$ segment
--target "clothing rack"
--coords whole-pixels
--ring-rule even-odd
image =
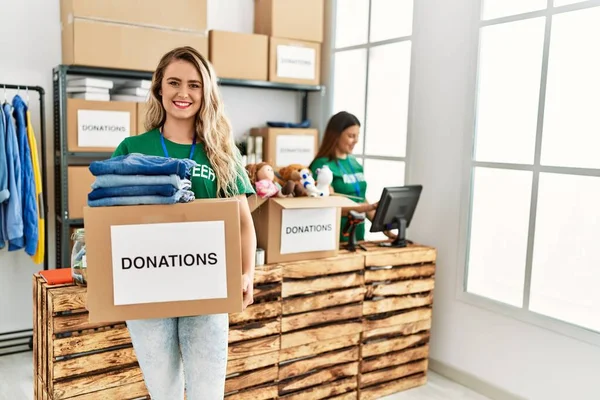
[[[46,136],[45,103],[45,90],[39,86],[20,85],[0,83],[0,102],[4,101],[7,97],[6,90],[17,90],[17,94],[22,95],[21,91],[25,91],[25,99],[29,106],[29,91],[37,92],[39,96],[40,108],[40,126],[41,148],[41,155],[40,166],[42,178],[42,199],[40,203],[41,212],[46,222],[46,225],[43,233],[45,246],[43,266],[43,270],[48,270],[48,225],[48,220],[47,215],[48,211],[47,202],[47,192],[48,186],[46,169]],[[33,329],[23,329],[9,332],[0,332],[0,356],[4,356],[31,351],[33,347]]]

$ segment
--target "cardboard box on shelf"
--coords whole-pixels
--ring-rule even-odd
[[[337,255],[339,246],[341,207],[356,205],[352,200],[341,196],[332,196],[316,198],[309,197],[258,199],[251,196],[249,200],[257,236],[258,247],[265,250],[266,263],[270,264],[284,262],[331,257]]]
[[[78,219],[83,218],[83,208],[87,206],[88,199],[88,195],[91,191],[91,185],[96,180],[89,170],[88,166],[69,166],[67,170],[68,184],[68,207],[69,219]]]
[[[177,47],[184,46],[190,46],[195,48],[203,55],[208,55],[208,38],[204,33],[188,32],[145,27],[81,19],[62,21],[62,64],[149,71],[154,71],[161,57],[167,52]]]
[[[67,121],[68,151],[79,152],[112,152],[124,138],[133,135],[137,132],[137,114],[136,103],[128,102],[89,101],[81,99],[67,99]]]
[[[137,126],[136,135],[138,135],[146,132],[147,130],[145,127],[146,118],[146,114],[148,109],[148,103],[144,102],[145,103],[142,103],[141,102],[136,104],[137,112]]]
[[[316,85],[320,85],[321,53],[321,44],[312,42],[286,39],[275,37],[271,37],[269,43],[269,81],[275,82],[299,84]]]
[[[209,33],[209,58],[216,71],[217,75],[222,78],[257,80],[267,81],[268,77],[268,57],[269,40],[268,36],[264,35],[211,30]]]
[[[314,158],[318,147],[318,133],[317,129],[276,128],[252,128],[249,134],[254,137],[262,137],[262,159],[276,168],[287,166],[291,164],[301,164],[308,167]]]
[[[238,199],[205,199],[192,202],[169,205],[119,206],[111,207],[85,207],[84,212],[84,222],[86,229],[86,257],[88,273],[87,304],[90,322],[172,317],[219,313],[233,313],[242,311],[241,268],[241,249],[239,203]]]
[[[80,18],[93,19],[137,25],[142,25],[182,30],[198,31],[202,32],[207,29],[207,0],[171,0],[169,4],[161,0],[129,0],[109,1],[87,0],[61,0],[61,14],[67,19]]]
[[[283,38],[304,40],[322,43],[324,36],[324,0],[255,0],[254,21],[254,32]]]

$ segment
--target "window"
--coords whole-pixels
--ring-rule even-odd
[[[361,135],[354,152],[359,162],[363,164],[368,185],[366,198],[371,202],[378,201],[384,186],[404,185],[405,173],[411,62],[413,16],[413,0],[338,0],[334,8],[335,19],[332,58],[334,75],[331,89],[334,114],[340,111],[347,111],[357,116],[361,123]],[[371,240],[385,238],[382,234],[368,234],[366,238]],[[366,221],[366,231],[370,230],[370,223]]]
[[[600,332],[600,254],[596,249],[600,234],[600,99],[600,60],[595,51],[600,45],[600,2],[596,0],[482,0],[476,112],[476,128],[470,172],[471,184],[465,288],[466,292],[517,308],[524,312],[568,323],[590,331]]]

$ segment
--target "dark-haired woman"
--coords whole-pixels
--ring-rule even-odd
[[[352,154],[354,147],[358,141],[361,126],[359,121],[353,114],[343,111],[332,116],[328,122],[321,145],[310,167],[316,179],[316,171],[325,165],[329,167],[333,174],[333,180],[331,186],[334,192],[347,196],[358,203],[355,207],[343,208],[341,226],[340,241],[344,242],[349,239],[341,234],[347,222],[347,215],[350,210],[366,213],[367,218],[372,219],[378,203],[371,204],[367,203],[366,198],[367,183],[364,176],[363,167]],[[360,224],[355,231],[357,240],[362,241],[365,237],[365,229],[364,224]],[[385,233],[389,236],[394,236],[389,232]]]

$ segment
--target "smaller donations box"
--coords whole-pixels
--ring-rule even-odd
[[[241,270],[241,246],[239,212],[239,202],[235,199],[206,199],[184,204],[84,208],[84,223],[86,230],[86,253],[88,273],[88,296],[86,306],[89,312],[90,322],[99,322],[240,312],[242,308]]]
[[[337,255],[339,247],[341,208],[354,206],[356,203],[345,197],[334,195],[321,198],[302,197],[290,198],[273,198],[266,200],[250,197],[249,202],[257,235],[258,246],[266,251],[266,263],[271,264],[276,263],[332,257]]]

